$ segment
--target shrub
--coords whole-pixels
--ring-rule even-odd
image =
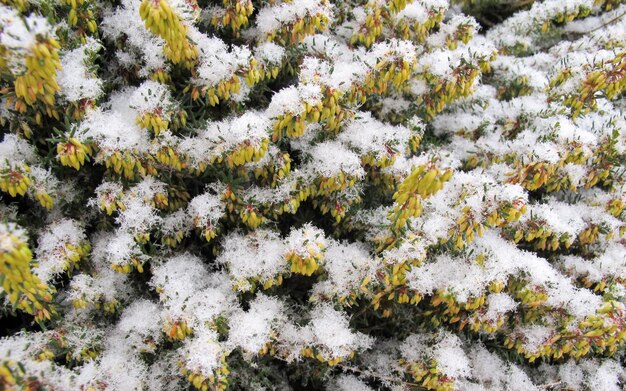
[[[0,147],[0,262],[3,327],[0,343],[0,389],[12,390],[330,389],[335,390],[522,390],[557,389],[610,390],[623,387],[626,332],[626,105],[626,6],[621,0],[447,1],[205,0],[75,0],[53,1],[0,0],[0,119],[4,135]]]

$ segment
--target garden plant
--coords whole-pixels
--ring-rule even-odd
[[[344,390],[469,390],[622,390],[626,379],[626,0],[0,0],[0,390],[102,391],[107,390]]]

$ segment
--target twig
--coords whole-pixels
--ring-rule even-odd
[[[580,33],[583,34],[588,34],[592,32],[596,31],[602,28],[614,23],[626,15],[626,11],[621,14],[608,21],[593,29],[584,33]]]
[[[519,8],[523,7],[530,4],[534,3],[535,0],[523,0],[515,2],[509,5],[511,6]]]
[[[538,387],[546,389],[549,388],[558,386],[563,385],[563,382],[561,381],[558,382],[550,383],[539,385]]]
[[[421,384],[404,381],[400,379],[386,376],[368,370],[364,370],[356,367],[348,366],[341,364],[337,364],[329,369],[338,368],[344,371],[348,371],[362,375],[368,377],[372,379],[378,379],[408,386],[417,387],[421,389],[425,389]],[[272,359],[276,359],[286,363],[290,362],[286,359],[277,355],[267,356]]]
[[[393,378],[381,375],[377,373],[360,369],[360,368],[342,365],[343,364],[339,364],[335,366],[345,371],[349,371],[360,374],[364,376],[377,379],[384,380],[395,383],[399,383],[408,386],[423,388],[423,386],[417,383],[413,383],[404,381],[397,378]]]

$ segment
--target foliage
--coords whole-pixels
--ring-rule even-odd
[[[4,132],[0,148],[0,273],[3,326],[0,344],[0,390],[330,389],[335,390],[531,390],[546,389],[617,390],[623,387],[626,331],[626,4],[621,0],[467,1],[227,0],[212,2],[192,0],[63,0],[0,0],[0,123]]]

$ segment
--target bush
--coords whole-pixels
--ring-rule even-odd
[[[623,386],[626,331],[626,102],[626,5],[620,0],[466,1],[424,0],[407,1],[249,0],[119,0],[0,0],[0,115],[4,136],[0,149],[0,271],[3,323],[0,344],[0,389],[101,390],[253,389],[408,390],[532,390],[547,389],[618,390]]]

